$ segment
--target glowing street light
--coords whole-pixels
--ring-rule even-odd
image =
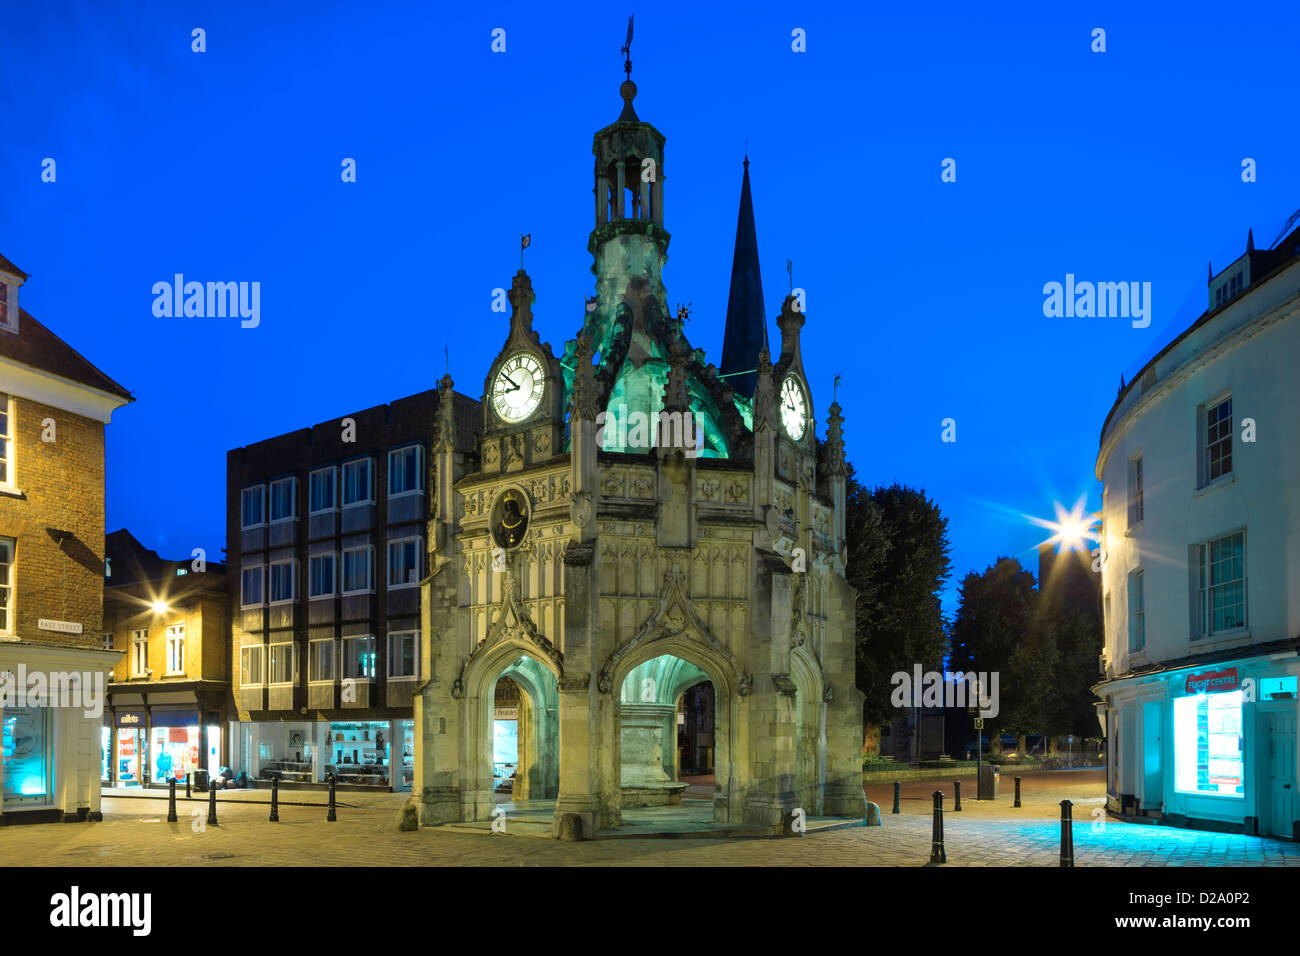
[[[168,609],[168,605],[163,601],[159,600],[153,602],[151,606],[152,611],[156,614],[164,614]]]
[[[1060,544],[1060,552],[1087,550],[1086,541],[1100,541],[1095,527],[1100,521],[1100,514],[1089,514],[1084,511],[1086,496],[1078,501],[1068,512],[1060,502],[1054,503],[1057,521],[1053,521],[1027,516],[1031,522],[1048,529],[1054,533],[1044,543]]]

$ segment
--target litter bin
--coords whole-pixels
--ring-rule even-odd
[[[999,766],[985,764],[981,766],[978,784],[978,800],[990,800],[997,799],[999,795]]]
[[[193,789],[199,792],[206,792],[209,787],[209,772],[204,769],[194,769],[192,779]]]

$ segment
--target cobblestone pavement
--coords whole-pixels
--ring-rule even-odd
[[[931,822],[928,800],[904,800],[901,815],[891,815],[892,786],[886,803],[875,786],[868,789],[883,811],[883,827],[857,827],[787,839],[644,839],[561,843],[549,839],[450,832],[434,828],[406,834],[395,830],[397,795],[388,795],[384,805],[340,809],[337,823],[326,822],[323,807],[281,806],[279,823],[268,823],[266,805],[235,801],[219,805],[219,826],[206,826],[206,801],[179,802],[180,823],[165,824],[166,800],[105,798],[103,823],[18,825],[0,829],[0,865],[78,866],[521,865],[759,866],[763,865],[926,866],[930,854]],[[1059,847],[1059,799],[1074,800],[1076,866],[1300,866],[1300,845],[1267,839],[1125,823],[1090,813],[1104,801],[1102,781],[1080,777],[1036,782],[1021,809],[1012,809],[1009,793],[997,801],[976,803],[963,795],[963,811],[945,813],[947,866],[1057,866]],[[949,789],[924,780],[919,790]]]

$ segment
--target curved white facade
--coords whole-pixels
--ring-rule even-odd
[[[1223,274],[1271,256],[1270,271],[1226,304],[1209,312],[1151,362],[1120,397],[1104,426],[1096,474],[1104,484],[1101,542],[1106,641],[1099,709],[1108,739],[1110,807],[1117,812],[1295,838],[1300,835],[1300,804],[1296,784],[1298,639],[1300,635],[1300,258],[1251,251]]]

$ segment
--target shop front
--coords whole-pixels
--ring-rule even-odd
[[[48,707],[8,707],[3,713],[2,753],[3,757],[3,807],[5,811],[46,807],[52,804],[53,780],[51,754],[52,712]]]
[[[1185,668],[1111,685],[1106,715],[1113,763],[1108,781],[1108,805],[1111,811],[1127,817],[1156,819],[1165,824],[1300,839],[1300,801],[1297,797],[1297,687],[1299,666],[1281,661],[1231,661],[1202,668]]]
[[[113,769],[115,773],[115,785],[121,787],[139,787],[145,784],[147,767],[144,761],[148,741],[146,732],[147,714],[142,710],[125,710],[116,712],[116,726]]]
[[[411,788],[414,771],[414,726],[412,720],[243,722],[232,725],[238,737],[236,770],[265,785],[275,778],[283,784],[327,785],[331,777],[340,785],[402,790]]]
[[[207,729],[206,749],[196,710],[172,710],[155,708],[152,713],[150,736],[148,750],[150,762],[150,778],[155,784],[166,785],[171,779],[181,784],[198,769],[206,770],[211,777],[219,776],[221,764],[221,729],[219,724],[210,724]]]

